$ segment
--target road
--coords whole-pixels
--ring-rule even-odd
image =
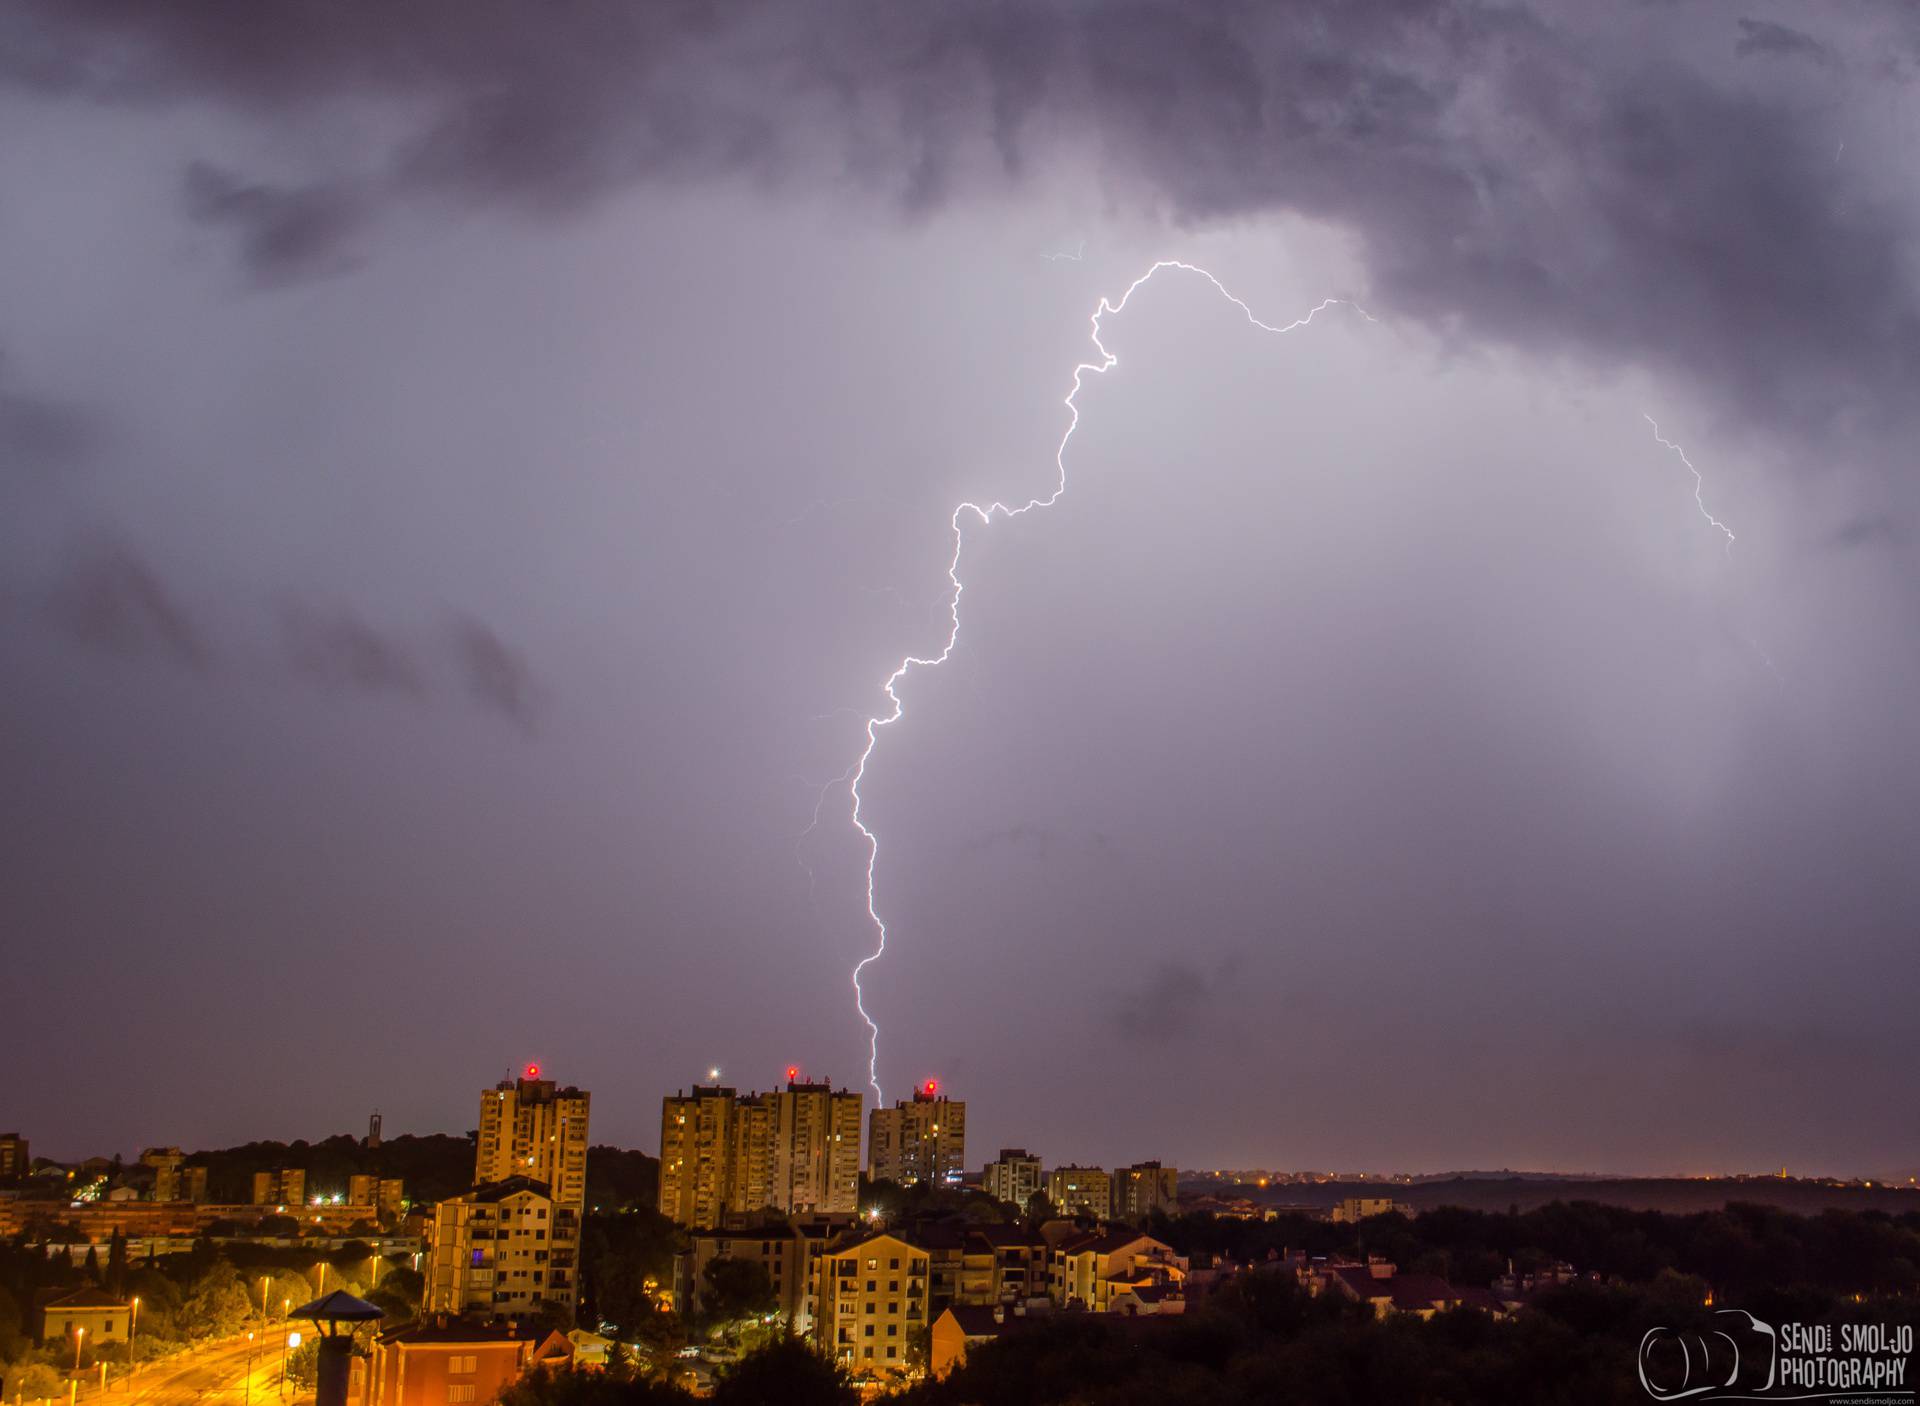
[[[279,1406],[281,1343],[279,1325],[274,1325],[250,1346],[244,1335],[226,1340],[144,1366],[129,1379],[111,1381],[104,1397],[97,1389],[81,1391],[82,1406],[180,1406]],[[291,1386],[286,1399],[290,1406],[293,1399]]]

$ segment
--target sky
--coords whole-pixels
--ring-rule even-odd
[[[1161,1158],[1184,1167],[1888,1174],[1920,1167],[1914,991],[1920,983],[1920,599],[1915,570],[1917,20],[1904,5],[1179,5],[629,5],[612,0],[216,1],[20,0],[0,25],[0,966],[16,1073],[0,1114],[49,1156],[358,1132],[376,1106],[391,1133],[470,1128],[479,1090],[527,1060],[594,1092],[595,1139],[654,1150],[660,1095],[707,1077],[764,1089],[787,1068],[861,1088],[870,1055],[849,972],[875,945],[847,779],[898,662],[946,644],[955,504],[1051,496],[1075,373],[1099,338],[1053,506],[964,528],[960,633],[945,664],[909,674],[860,784],[888,950],[863,975],[886,1099],[931,1076],[969,1103],[970,1162],[1019,1144],[1055,1163]]]

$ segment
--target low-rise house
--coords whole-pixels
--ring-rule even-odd
[[[375,1335],[368,1375],[370,1385],[366,1406],[486,1406],[527,1372],[565,1366],[572,1358],[573,1346],[561,1333],[531,1334],[510,1323],[481,1324],[440,1315],[429,1321],[391,1329]]]
[[[1061,1306],[1080,1305],[1095,1313],[1107,1313],[1114,1295],[1124,1288],[1178,1286],[1186,1277],[1188,1262],[1166,1244],[1149,1235],[1134,1230],[1120,1230],[1090,1235],[1057,1246],[1053,1251],[1049,1291],[1054,1304]]]
[[[44,1345],[64,1341],[70,1344],[78,1337],[91,1346],[125,1344],[130,1336],[132,1308],[129,1301],[88,1286],[44,1303],[41,1311],[40,1340]]]

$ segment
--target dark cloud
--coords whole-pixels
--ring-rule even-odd
[[[491,627],[472,617],[461,616],[452,623],[451,630],[467,691],[476,702],[510,719],[524,731],[532,732],[538,708],[538,689],[530,667],[518,652],[506,644]]]
[[[1733,411],[1812,435],[1853,416],[1895,417],[1920,366],[1920,307],[1906,274],[1904,219],[1850,186],[1833,161],[1832,103],[1784,84],[1760,94],[1676,59],[1650,58],[1644,33],[1577,33],[1549,12],[1480,4],[961,7],[563,4],[343,3],[137,5],[118,0],[42,0],[17,12],[10,35],[43,85],[119,99],[185,93],[221,98],[274,121],[301,122],[345,98],[398,97],[414,118],[371,158],[386,194],[426,188],[560,212],[642,179],[729,173],[812,184],[849,175],[914,210],[983,182],[1016,179],[1040,156],[1068,152],[1184,222],[1284,210],[1342,223],[1360,234],[1382,307],[1480,335],[1648,363],[1709,387]],[[263,187],[199,165],[188,176],[196,217],[238,228],[248,269],[268,283],[338,269],[362,210],[341,185]],[[1738,19],[1739,52],[1823,56],[1821,42],[1774,22]]]
[[[1741,18],[1738,22],[1740,34],[1735,46],[1737,54],[1787,58],[1807,58],[1823,64],[1836,62],[1836,57],[1826,45],[1807,33],[1776,22]]]
[[[11,481],[56,475],[80,462],[97,439],[97,428],[91,418],[70,402],[33,394],[9,384],[4,359],[0,359],[0,479]]]
[[[200,673],[208,669],[213,659],[202,630],[149,563],[123,542],[99,541],[74,550],[46,600],[48,618],[61,630],[88,646],[127,656],[156,656]]]
[[[1889,515],[1880,514],[1853,519],[1844,525],[1833,535],[1836,545],[1848,548],[1904,546],[1909,539],[1909,533]]]
[[[1201,1033],[1208,1023],[1209,1016],[1239,967],[1238,959],[1230,957],[1210,974],[1184,960],[1163,960],[1119,995],[1112,1008],[1112,1023],[1120,1035],[1128,1041],[1163,1045]]]
[[[420,671],[404,646],[349,612],[324,613],[293,601],[280,610],[280,624],[288,654],[297,671],[327,688],[381,694],[420,695],[423,689]]]
[[[348,272],[357,262],[350,246],[363,221],[364,207],[358,195],[339,182],[287,187],[248,182],[210,163],[198,161],[189,164],[183,178],[184,203],[192,220],[204,226],[231,230],[238,240],[238,259],[251,281],[261,287],[279,286]]]

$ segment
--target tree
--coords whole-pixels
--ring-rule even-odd
[[[126,1293],[128,1265],[128,1245],[126,1237],[122,1230],[115,1228],[110,1240],[105,1286],[109,1293],[117,1296]]]
[[[726,1323],[773,1313],[779,1304],[767,1269],[761,1262],[722,1256],[710,1261],[703,1275],[704,1287],[701,1294],[702,1315],[712,1321]]]
[[[788,1334],[743,1357],[719,1379],[712,1398],[717,1406],[853,1406],[860,1398],[844,1369],[820,1356],[802,1340]]]
[[[1037,1225],[1054,1218],[1056,1213],[1052,1203],[1045,1191],[1036,1189],[1027,1200],[1024,1212],[1029,1223]]]

